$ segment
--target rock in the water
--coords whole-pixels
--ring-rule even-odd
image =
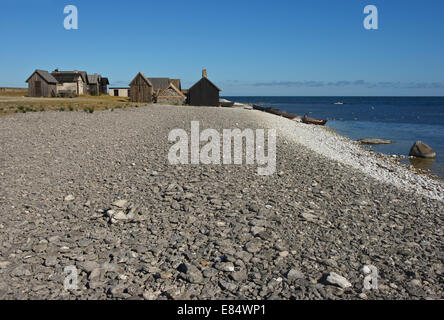
[[[436,158],[436,153],[431,147],[424,143],[420,141],[416,141],[412,147],[410,151],[409,156],[419,157],[424,158]]]
[[[339,286],[340,287],[344,289],[347,288],[352,287],[352,285],[347,279],[340,275],[336,273],[332,272],[330,272],[326,279],[328,283]]]
[[[382,144],[390,144],[394,142],[390,140],[379,139],[375,138],[365,138],[363,139],[358,140],[360,143],[365,144],[375,145]]]

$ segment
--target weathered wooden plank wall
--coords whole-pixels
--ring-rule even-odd
[[[199,106],[219,106],[219,90],[212,85],[206,78],[202,78],[196,85],[191,88],[188,93],[189,97],[189,101],[190,105]]]
[[[49,84],[42,78],[37,74],[39,73],[34,73],[28,82],[28,96],[35,97],[43,96],[44,97],[48,97],[55,96],[57,91],[56,86],[55,84]]]
[[[148,85],[142,78],[140,75],[132,82],[130,89],[130,98],[132,102],[145,102],[152,103],[153,95],[153,88]]]

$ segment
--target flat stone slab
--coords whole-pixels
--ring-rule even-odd
[[[362,138],[364,139],[359,139],[358,141],[363,144],[377,145],[380,144],[392,144],[393,142],[392,140],[388,140],[373,138]]]

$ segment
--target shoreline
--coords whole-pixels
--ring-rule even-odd
[[[348,165],[382,182],[389,183],[406,190],[418,192],[422,194],[437,200],[444,201],[444,181],[438,177],[429,177],[429,174],[419,173],[414,169],[408,168],[389,155],[366,149],[362,144],[338,133],[333,129],[321,126],[308,125],[271,114],[255,110],[250,110],[261,116],[267,125],[276,129],[286,138],[296,143],[304,145],[313,151],[334,161],[338,161],[344,165]]]
[[[298,121],[299,115],[294,121],[277,115],[252,109],[251,105],[243,103],[235,102],[235,107],[223,109],[242,110],[247,110],[254,113],[263,115],[266,124],[278,129],[285,137],[296,143],[302,144],[318,154],[326,157],[334,161],[338,161],[345,165],[349,165],[374,178],[382,182],[389,183],[406,190],[418,192],[422,194],[437,200],[444,201],[444,180],[438,176],[433,174],[430,170],[422,170],[410,165],[405,164],[400,161],[401,157],[393,157],[392,155],[372,150],[367,148],[358,142],[338,133],[336,130],[326,126],[317,126],[304,124]],[[303,128],[307,129],[309,141],[304,141],[297,137],[298,133],[292,135],[291,130],[295,130],[300,133]],[[287,126],[282,130],[276,118],[283,121]],[[367,157],[370,162],[365,165],[361,160],[362,157]],[[321,132],[326,132],[320,138],[315,136]],[[323,150],[316,146],[325,146],[329,150]],[[130,105],[122,107],[122,109],[132,108],[135,107]],[[338,143],[336,151],[331,145]],[[342,152],[346,152],[348,156],[341,156]],[[98,111],[109,111],[106,108]],[[80,97],[84,100],[88,102],[88,99]],[[147,107],[142,105],[135,108],[143,107]],[[163,104],[155,104],[159,107]],[[194,106],[182,106],[188,108]],[[61,101],[67,100],[65,99],[58,99]],[[202,107],[205,108],[215,108],[213,107]],[[419,177],[418,181],[414,178]],[[316,144],[312,143],[316,140]],[[397,177],[398,173],[401,177]]]
[[[49,111],[0,117],[0,177],[2,214],[0,218],[0,299],[241,299],[245,300],[292,299],[443,299],[444,291],[441,283],[442,227],[443,200],[432,194],[399,187],[387,182],[395,174],[418,180],[417,186],[437,186],[424,177],[412,176],[399,169],[389,174],[377,166],[376,161],[346,139],[321,128],[304,125],[279,117],[245,109],[152,105],[90,113]],[[256,175],[257,165],[171,165],[167,158],[170,147],[168,133],[180,127],[189,132],[191,121],[199,121],[202,129],[258,129],[277,128],[276,172],[269,176]],[[366,290],[363,285],[362,267],[374,265],[380,274],[379,290]],[[75,266],[79,275],[79,288],[75,291],[64,290],[63,282],[65,266]],[[344,277],[351,287],[343,288],[325,280],[332,272]],[[369,174],[373,169],[380,179]],[[363,162],[355,169],[353,162]]]
[[[393,143],[386,145],[376,145],[372,148],[377,152],[389,155],[407,156],[414,142],[420,140],[426,143],[434,149],[438,155],[433,161],[419,163],[415,158],[410,164],[420,169],[429,169],[432,173],[444,180],[444,169],[442,124],[439,111],[442,100],[402,99],[375,99],[362,97],[348,100],[344,97],[329,98],[307,97],[303,98],[297,97],[262,97],[240,98],[232,97],[233,101],[240,101],[257,104],[261,106],[274,108],[296,114],[302,115],[308,111],[314,112],[311,115],[318,119],[329,119],[327,126],[338,130],[340,134],[348,137],[353,140],[358,140],[364,138],[376,138],[393,140]],[[344,106],[336,106],[332,101],[343,101],[350,105]],[[433,117],[434,112],[438,115]],[[430,108],[425,107],[430,104]],[[393,104],[393,108],[389,107]]]

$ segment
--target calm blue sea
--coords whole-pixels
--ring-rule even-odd
[[[394,140],[394,144],[369,147],[376,151],[389,154],[408,155],[411,147],[415,141],[420,140],[429,145],[436,151],[437,157],[435,161],[418,163],[421,166],[429,168],[440,177],[444,179],[444,97],[223,97],[229,100],[260,105],[274,108],[303,116],[306,112],[310,117],[328,120],[327,126],[348,137],[355,140],[362,138],[378,138]],[[345,104],[334,104],[340,102]]]

